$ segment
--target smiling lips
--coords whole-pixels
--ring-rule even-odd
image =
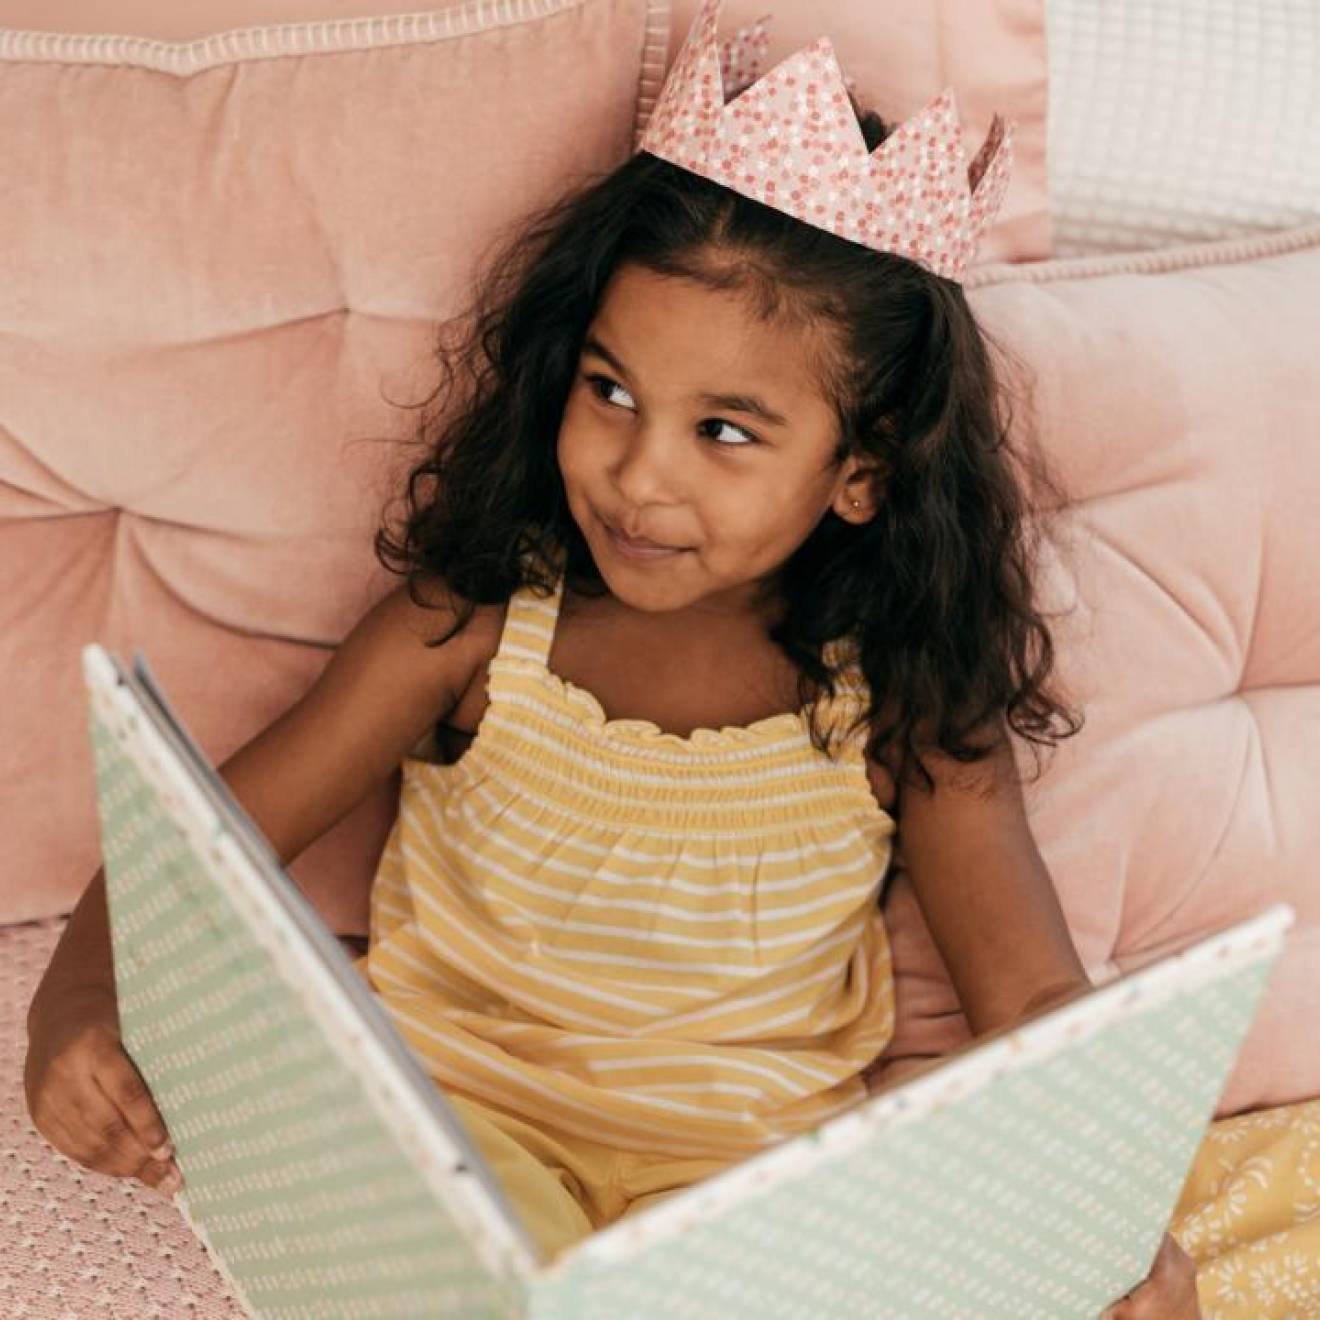
[[[663,557],[681,552],[685,547],[668,546],[641,538],[631,538],[615,527],[602,519],[602,523],[616,547],[620,552],[631,558],[647,559]]]

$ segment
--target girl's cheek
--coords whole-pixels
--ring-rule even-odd
[[[580,488],[592,475],[590,469],[599,467],[604,456],[603,451],[594,458],[590,457],[599,446],[593,444],[593,437],[581,428],[565,426],[560,433],[557,449],[557,460],[561,479],[571,494],[575,488]]]
[[[575,470],[578,455],[581,449],[580,432],[567,417],[560,431],[557,443],[557,457],[561,471],[566,473]]]
[[[597,468],[609,462],[613,447],[613,438],[610,429],[587,409],[570,407],[565,413],[558,440],[557,452],[561,471],[581,472],[589,468]]]

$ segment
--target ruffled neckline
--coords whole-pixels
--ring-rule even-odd
[[[591,691],[563,678],[543,664],[507,656],[504,662],[534,670],[565,702],[574,707],[586,723],[604,735],[617,735],[643,743],[684,747],[706,747],[755,744],[775,739],[792,732],[806,737],[805,712],[784,711],[760,718],[746,725],[726,725],[718,728],[697,726],[687,736],[665,730],[653,721],[639,718],[609,717],[599,699]]]
[[[810,743],[809,705],[794,711],[778,712],[743,725],[697,726],[685,735],[669,732],[649,719],[609,716],[595,693],[564,678],[551,669],[544,654],[536,658],[504,654],[503,640],[490,666],[507,665],[512,671],[536,678],[578,716],[582,724],[599,736],[651,747],[672,747],[682,751],[765,744],[793,734]],[[824,643],[823,658],[828,667],[839,670],[841,658],[846,664],[848,639],[840,638]],[[565,586],[565,566],[562,554],[558,564],[558,575],[551,598],[557,627]],[[847,687],[837,685],[833,705],[846,699]],[[553,645],[553,628],[546,652]]]
[[[628,717],[609,717],[599,699],[592,691],[560,676],[542,661],[516,656],[503,655],[492,658],[491,665],[505,666],[514,672],[535,678],[550,690],[599,736],[652,746],[668,746],[685,750],[757,745],[779,740],[792,733],[809,742],[808,705],[794,711],[784,711],[760,718],[745,725],[699,726],[684,735],[665,730],[651,720]],[[838,657],[838,644],[831,642],[824,648],[827,662],[833,664]],[[833,704],[846,700],[849,688],[839,682]],[[821,698],[827,706],[831,699]]]

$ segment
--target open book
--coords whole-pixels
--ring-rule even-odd
[[[170,711],[140,658],[131,672],[98,646],[85,649],[115,971],[125,1046],[152,1090],[171,1135],[185,1184],[176,1201],[251,1315],[267,1317],[519,1317],[627,1320],[650,1317],[1087,1317],[1135,1285],[1146,1274],[1293,915],[1284,904],[1094,990],[1012,1031],[962,1049],[938,1067],[588,1237],[551,1260],[544,1260],[439,1087],[424,1072],[356,969]]]

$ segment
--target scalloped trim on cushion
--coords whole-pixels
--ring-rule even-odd
[[[1030,263],[992,263],[970,270],[963,281],[967,289],[1011,282],[1050,283],[1080,278],[1121,274],[1155,274],[1191,268],[1228,265],[1289,253],[1320,244],[1320,222],[1255,235],[1209,240],[1166,248],[1048,260]]]
[[[238,61],[355,50],[447,40],[501,26],[510,26],[580,7],[584,0],[473,0],[450,8],[397,15],[302,22],[237,29],[182,43],[135,36],[104,34],[73,34],[0,28],[0,59],[51,62],[135,65],[182,76]],[[639,112],[649,113],[661,86],[668,29],[668,0],[651,0],[647,20]]]

